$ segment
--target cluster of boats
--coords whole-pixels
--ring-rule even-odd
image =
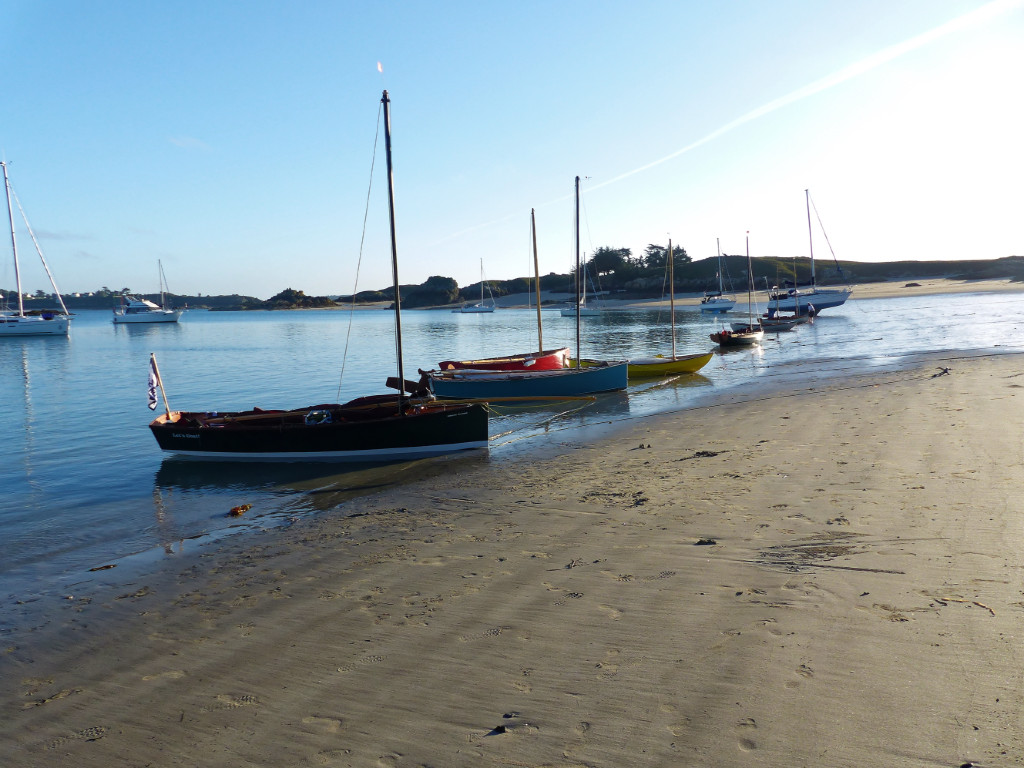
[[[161,449],[180,456],[205,459],[299,461],[388,461],[412,459],[487,447],[489,403],[517,404],[593,397],[601,393],[625,390],[631,380],[696,373],[711,360],[714,353],[676,354],[674,291],[670,291],[672,338],[671,354],[617,361],[572,358],[569,347],[544,350],[539,281],[535,280],[539,351],[468,360],[442,360],[434,370],[419,370],[419,380],[409,381],[404,374],[397,251],[394,240],[395,220],[389,95],[385,90],[382,97],[392,243],[392,262],[398,374],[386,382],[396,393],[362,397],[343,404],[317,404],[290,410],[253,410],[229,413],[172,411],[164,395],[165,412],[149,425]],[[748,299],[748,322],[710,335],[722,347],[759,343],[766,330],[788,329],[814,315],[809,303],[816,293],[794,290],[785,297],[777,296],[771,316],[753,319]],[[579,246],[579,176],[575,179],[576,321],[576,350],[580,349],[580,318],[585,306]],[[155,358],[151,357],[150,408],[156,409],[158,388],[163,388]],[[484,302],[481,265],[481,302],[454,310],[458,312],[487,312],[494,308]],[[719,315],[736,305],[719,294],[709,303]],[[538,276],[534,214],[531,210],[535,272]],[[673,252],[669,241],[669,285],[673,285]],[[790,307],[793,321],[781,311]]]
[[[385,383],[394,392],[357,398],[346,403],[315,404],[293,409],[259,409],[231,412],[171,410],[154,354],[150,358],[149,407],[156,411],[160,392],[165,411],[148,425],[161,450],[183,457],[226,460],[313,461],[389,461],[413,459],[487,447],[489,403],[527,403],[593,397],[601,393],[625,390],[631,380],[696,373],[712,359],[713,351],[677,355],[675,340],[675,296],[671,290],[671,353],[616,361],[573,358],[568,347],[545,350],[541,326],[540,289],[536,280],[538,351],[471,360],[444,360],[434,370],[419,370],[419,379],[410,381],[404,373],[397,250],[394,242],[395,219],[389,95],[385,90],[382,97],[392,258],[398,375]],[[753,319],[748,299],[748,320],[710,335],[721,347],[758,344],[766,330],[786,330],[812,317],[811,296],[819,309],[839,303],[817,305],[819,294],[794,291],[776,297],[772,315]],[[113,317],[115,323],[176,322],[183,312],[127,295]],[[579,176],[575,178],[576,322],[576,350],[580,349],[580,318],[585,306],[579,242]],[[18,315],[4,314],[0,327],[35,324],[67,334],[67,316],[29,316],[19,307]],[[720,293],[705,298],[718,315],[735,306]],[[671,239],[668,252],[669,286],[673,285],[673,253]],[[481,278],[481,303],[458,311],[486,311]],[[14,223],[5,163],[4,170],[13,240]],[[161,298],[166,282],[160,267]],[[539,278],[534,235],[534,265]],[[531,228],[536,230],[532,211]]]
[[[6,161],[0,161],[4,179],[17,295],[17,307],[10,310],[0,311],[0,337],[11,336],[68,336],[70,332],[70,315],[33,231],[11,185]],[[16,203],[26,228],[34,244],[60,306],[60,311],[52,310],[25,312],[13,208]],[[178,322],[184,310],[167,307],[165,303],[166,279],[161,265],[158,260],[161,303],[157,304],[141,297],[129,295],[121,296],[120,306],[114,309],[113,322],[117,324],[128,323],[163,323]]]

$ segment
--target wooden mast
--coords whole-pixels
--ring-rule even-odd
[[[579,232],[580,226],[579,199],[580,177],[576,175],[575,180],[575,262],[576,274],[575,295],[576,317],[576,368],[581,368],[581,361],[580,357],[581,349],[581,283],[582,277],[580,265],[580,237]]]
[[[669,239],[668,249],[669,269],[670,312],[671,322],[671,335],[672,359],[676,359],[675,315],[674,314],[675,309],[674,298],[674,263],[672,243],[671,239]]]
[[[809,198],[809,189],[805,189],[805,198],[807,210],[809,245],[811,276],[811,288],[816,287],[815,269],[813,249],[813,240]],[[802,314],[799,305],[799,294],[797,293],[794,298],[795,314]],[[794,274],[794,289],[798,291],[798,282]]]
[[[531,208],[531,230],[533,250],[533,257],[535,272],[535,287],[538,335],[538,352],[543,352],[544,348],[543,344],[541,306],[541,294],[539,272],[539,266],[537,248],[537,239],[535,223],[535,210]]]
[[[748,330],[753,330],[752,319],[752,312],[751,308],[752,302],[753,282],[752,263],[749,248],[749,231],[746,232],[746,253],[748,265]]]
[[[399,413],[404,413],[405,385],[402,345],[401,316],[401,304],[396,241],[392,160],[389,99],[388,91],[384,90],[382,95],[385,129],[385,142],[388,188],[388,193],[394,298],[396,331],[396,345],[398,380],[398,405]]]

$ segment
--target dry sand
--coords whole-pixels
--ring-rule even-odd
[[[1023,362],[1020,356],[934,361],[922,369],[855,379],[827,388],[637,420],[600,443],[568,431],[561,445],[530,456],[451,461],[450,473],[369,498],[346,502],[314,519],[226,545],[168,583],[145,583],[89,605],[70,604],[53,625],[7,648],[0,660],[0,765],[7,766],[679,766],[939,766],[1020,764],[1024,757],[1024,646],[1017,637],[1024,619]]]

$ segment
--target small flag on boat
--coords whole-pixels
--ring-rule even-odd
[[[155,358],[151,355],[150,362],[150,370],[148,380],[148,406],[150,410],[155,410],[157,406],[157,389],[159,381],[159,375],[156,366]]]

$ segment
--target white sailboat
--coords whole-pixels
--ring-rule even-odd
[[[703,313],[711,313],[718,314],[725,313],[732,309],[735,305],[736,301],[734,297],[728,297],[724,295],[724,287],[721,248],[718,240],[716,237],[716,243],[718,254],[718,274],[719,288],[717,292],[705,292],[704,296],[701,301],[700,311]]]
[[[68,336],[70,325],[68,312],[38,243],[19,202],[18,207],[30,235],[42,262],[62,311],[45,311],[38,314],[25,314],[12,204],[13,194],[5,161],[0,161],[3,171],[9,219],[17,296],[17,310],[8,310],[0,311],[0,336]]]
[[[495,303],[492,294],[490,304],[485,303],[484,298],[484,288],[485,284],[482,258],[480,259],[481,269],[480,289],[481,295],[480,302],[473,304],[468,304],[451,311],[458,313],[493,313],[495,310]]]
[[[586,261],[584,257],[583,266],[583,276],[581,290],[581,297],[579,302],[578,311],[576,307],[565,307],[560,310],[560,314],[564,317],[589,316],[597,316],[601,314],[601,308],[587,305],[586,280],[587,275],[586,270]]]
[[[779,312],[791,312],[801,315],[820,313],[824,309],[842,305],[852,293],[851,288],[832,288],[828,289],[818,288],[816,284],[812,226],[811,221],[811,204],[809,196],[809,190],[805,190],[807,213],[811,272],[809,285],[802,287],[796,284],[795,276],[792,288],[774,290],[770,297]],[[822,231],[827,243],[829,238]]]
[[[160,305],[140,297],[126,294],[122,296],[120,306],[114,309],[113,323],[117,324],[130,323],[177,323],[184,310],[168,308],[166,302],[167,285],[162,263],[158,260],[159,283],[160,289]]]

